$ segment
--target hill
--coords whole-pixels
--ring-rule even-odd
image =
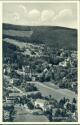
[[[77,49],[77,31],[76,29],[72,29],[64,27],[54,26],[23,26],[17,25],[7,24],[3,24],[3,39],[6,38],[15,39],[19,41],[20,42],[28,42],[38,44],[45,44],[52,47],[61,48],[73,49]]]

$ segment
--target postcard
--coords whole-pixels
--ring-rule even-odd
[[[1,111],[1,116],[0,120],[2,124],[43,124],[60,124],[64,123],[71,124],[78,124],[79,122],[80,109],[79,104],[79,45],[79,5],[79,1],[11,1],[6,1],[8,0],[0,2],[1,11],[0,15],[1,19],[1,34],[2,34],[0,38],[2,42],[0,43],[1,45],[0,52],[1,64],[1,86],[0,84],[1,100],[2,100],[0,106]]]

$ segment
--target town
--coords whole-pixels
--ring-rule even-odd
[[[45,44],[39,44],[24,42],[21,43],[16,40],[6,38],[4,39],[3,40],[3,120],[4,122],[8,121],[19,122],[54,122],[59,121],[64,122],[72,122],[72,121],[76,122],[78,118],[77,109],[77,57],[77,51],[72,49],[60,48],[56,48],[49,46]]]

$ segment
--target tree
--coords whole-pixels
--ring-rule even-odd
[[[10,105],[9,112],[9,120],[12,121],[13,121],[14,117],[15,113],[16,114],[13,104],[11,107]]]
[[[64,100],[62,98],[59,102],[59,107],[62,108],[63,108],[64,104]]]
[[[45,111],[45,115],[47,115],[49,120],[49,121],[53,121],[53,119],[52,116],[53,118],[52,112],[52,108],[49,109],[49,108]]]
[[[37,91],[38,90],[36,86],[34,84],[28,83],[25,88],[25,89],[27,92],[30,91]]]
[[[45,80],[45,76],[46,75],[42,74],[39,79],[40,82],[44,82]]]
[[[58,108],[55,113],[55,117],[59,117],[61,114],[61,110]]]
[[[42,96],[41,92],[38,92],[35,94],[35,98],[40,98],[41,100]]]
[[[62,117],[66,117],[66,109],[62,109],[61,115]]]
[[[49,73],[45,74],[45,81],[48,81],[46,82],[50,81],[51,77]]]
[[[71,104],[69,103],[67,103],[67,107],[66,105],[67,110],[71,110]]]
[[[73,103],[71,106],[71,111],[73,114],[76,110],[76,107]]]
[[[76,99],[74,97],[72,103],[75,103],[76,105]]]
[[[52,96],[53,95],[49,95],[49,99],[51,100]]]
[[[28,108],[32,110],[33,108],[34,110],[34,105],[30,100],[27,104]]]

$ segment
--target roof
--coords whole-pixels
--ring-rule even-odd
[[[39,103],[45,103],[45,100],[41,99],[37,99],[36,102]]]
[[[13,97],[22,96],[22,93],[11,93],[10,92],[9,97]]]

